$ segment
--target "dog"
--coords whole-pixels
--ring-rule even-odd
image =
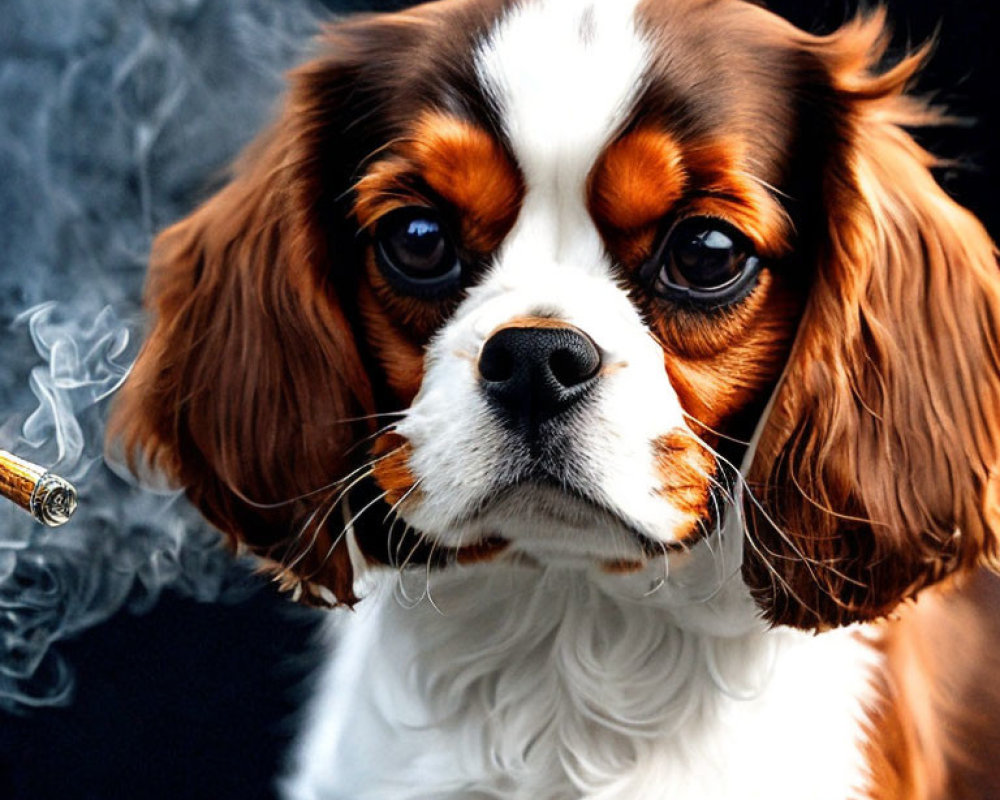
[[[994,246],[982,225],[941,190],[930,173],[935,163],[906,130],[942,121],[941,113],[907,93],[927,48],[887,65],[885,12],[863,14],[826,37],[808,34],[757,5],[737,0],[444,0],[397,13],[356,17],[329,26],[317,56],[294,72],[279,118],[241,157],[227,186],[156,239],[145,296],[153,326],[117,403],[111,433],[138,469],[166,474],[233,543],[256,554],[299,601],[354,608],[330,614],[329,651],[282,786],[293,800],[412,798],[886,800],[987,795],[997,736],[988,722],[997,706],[990,606],[997,592],[984,567],[997,567],[1000,412],[1000,283]]]

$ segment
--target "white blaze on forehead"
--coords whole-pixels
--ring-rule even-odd
[[[545,173],[555,166],[587,168],[630,110],[649,57],[649,47],[635,28],[635,0],[526,0],[511,9],[491,33],[478,53],[478,73],[488,92],[499,105],[505,127],[522,167],[530,173]],[[581,180],[580,174],[568,176]]]
[[[551,233],[548,239],[554,253],[532,253],[534,259],[547,255],[560,262],[590,259],[599,241],[586,213],[585,190],[586,178],[603,148],[626,119],[634,102],[649,58],[649,47],[635,27],[635,0],[526,0],[514,6],[485,40],[477,55],[477,69],[484,88],[497,105],[507,135],[525,179],[527,191],[519,223],[543,227]]]

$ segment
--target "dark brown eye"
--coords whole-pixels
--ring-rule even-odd
[[[729,224],[717,219],[705,217],[693,217],[679,221],[667,234],[648,269],[655,294],[668,299],[685,300],[711,307],[718,307],[739,300],[754,283],[761,266],[752,244],[746,236]]]
[[[422,207],[407,207],[390,212],[376,225],[375,242],[378,263],[387,280],[404,293],[430,298],[449,293],[458,286],[462,270],[461,263],[441,220],[434,210]]]

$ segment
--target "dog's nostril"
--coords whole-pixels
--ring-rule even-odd
[[[599,369],[600,365],[600,357],[595,347],[587,340],[581,337],[572,339],[570,346],[557,349],[551,355],[549,359],[549,367],[552,374],[559,383],[568,388],[585,382],[594,377]]]
[[[510,380],[513,376],[515,368],[514,357],[510,350],[501,342],[492,339],[484,347],[479,360],[479,369],[481,377],[486,381],[497,383]]]

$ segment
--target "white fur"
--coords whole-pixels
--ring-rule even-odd
[[[524,463],[489,413],[479,389],[476,361],[489,334],[518,315],[552,314],[586,332],[616,370],[602,378],[598,398],[569,433],[575,446],[573,479],[652,540],[671,543],[685,516],[658,494],[652,440],[675,429],[688,430],[658,347],[615,277],[585,203],[585,181],[601,151],[626,119],[650,53],[636,30],[631,1],[525,0],[503,18],[478,52],[479,75],[501,115],[527,189],[521,211],[487,278],[473,290],[429,346],[422,389],[397,429],[412,445],[410,464],[420,486],[399,508],[405,521],[436,541],[453,547],[498,532],[513,543],[500,563],[439,572],[369,573],[358,611],[331,615],[328,644],[335,655],[324,669],[283,790],[288,800],[573,800],[845,800],[864,788],[867,778],[859,744],[875,653],[854,630],[815,636],[766,628],[739,576],[743,526],[738,496],[725,517],[727,526],[686,553],[649,560],[641,572],[614,577],[599,570],[600,560],[643,555],[622,525],[545,493],[525,492],[470,523],[464,518]]]
[[[860,749],[860,723],[875,655],[855,630],[815,635],[765,628],[736,576],[713,597],[695,606],[673,605],[668,592],[646,595],[647,574],[625,580],[571,570],[491,565],[436,574],[427,584],[422,571],[408,575],[424,597],[412,601],[393,575],[383,573],[359,611],[332,616],[330,638],[341,655],[325,668],[285,790],[287,800],[389,800],[499,798],[510,800],[733,800],[843,800],[857,796],[867,781]],[[705,557],[705,547],[690,556]]]
[[[588,222],[582,203],[585,178],[603,146],[627,117],[650,59],[650,46],[638,33],[635,21],[636,0],[529,0],[518,5],[502,20],[477,54],[480,80],[499,106],[507,133],[529,188],[528,204],[544,201],[556,211],[566,214],[568,224],[556,225],[565,235],[557,238],[563,261],[586,261],[600,241],[583,235],[577,223]]]

